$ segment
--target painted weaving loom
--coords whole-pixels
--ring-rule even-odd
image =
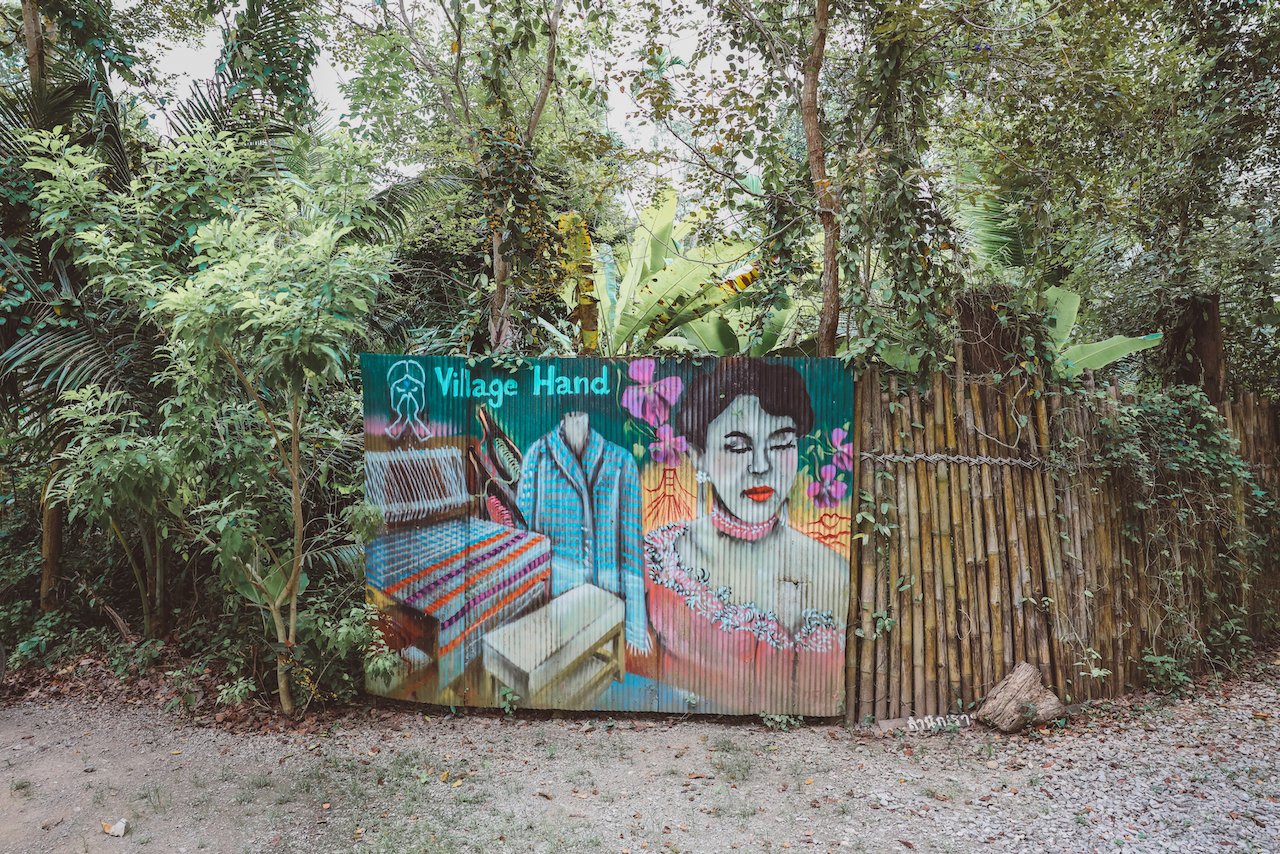
[[[384,521],[389,525],[420,523],[465,514],[470,498],[464,474],[464,449],[456,440],[436,440],[435,447],[384,451],[366,451],[365,458],[367,501],[381,509]]]
[[[422,632],[413,645],[436,660],[440,687],[453,682],[481,653],[481,641],[486,630],[524,614],[548,601],[551,564],[550,540],[541,535],[474,518],[460,518],[425,526],[389,531],[376,538],[367,548],[367,582],[377,598],[384,598],[422,615]]]

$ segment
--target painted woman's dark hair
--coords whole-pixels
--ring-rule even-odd
[[[694,378],[680,399],[675,418],[676,429],[699,451],[705,450],[708,426],[739,396],[752,395],[757,396],[764,411],[775,416],[793,418],[798,435],[808,434],[813,426],[814,416],[810,399],[803,377],[794,367],[751,358],[739,357],[718,360],[713,369]]]

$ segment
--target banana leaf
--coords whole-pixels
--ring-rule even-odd
[[[668,191],[662,194],[652,207],[643,213],[633,238],[624,275],[618,290],[619,317],[623,316],[635,298],[643,283],[664,267],[667,256],[675,253],[672,237],[676,207],[676,193]]]
[[[1064,347],[1077,320],[1081,297],[1077,294],[1054,285],[1044,290],[1044,297],[1053,318],[1050,328],[1052,339],[1059,348]]]
[[[790,328],[798,314],[798,307],[790,297],[784,297],[774,303],[765,319],[761,337],[753,346],[750,352],[751,356],[763,356],[772,351]]]
[[[1067,376],[1074,377],[1086,369],[1097,370],[1131,354],[1157,346],[1162,340],[1162,333],[1154,333],[1139,337],[1125,336],[1113,336],[1103,341],[1076,345],[1062,350],[1060,368]]]
[[[680,327],[680,334],[693,343],[704,352],[716,356],[725,356],[736,355],[740,350],[739,340],[727,320],[718,314],[695,320]]]
[[[638,289],[628,304],[620,305],[620,320],[614,331],[616,346],[620,346],[657,322],[664,328],[673,328],[681,322],[676,320],[676,314],[698,307],[709,309],[728,301],[732,296],[719,287],[725,272],[744,255],[750,245],[743,242],[691,248],[680,257],[669,259],[666,267],[650,276],[648,282]]]

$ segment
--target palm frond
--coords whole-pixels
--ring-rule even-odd
[[[337,574],[347,574],[357,579],[364,575],[364,547],[357,543],[345,542],[306,550],[303,556],[303,567],[310,575],[317,569],[325,569]]]
[[[352,236],[363,241],[392,243],[404,238],[420,218],[425,210],[464,186],[466,180],[452,175],[422,175],[391,184],[374,196],[372,207],[364,213],[365,224],[352,232]]]

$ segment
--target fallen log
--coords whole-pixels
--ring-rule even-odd
[[[1067,716],[1067,709],[1057,696],[1043,685],[1041,672],[1038,668],[1026,662],[1020,662],[1009,675],[995,686],[985,699],[976,716],[979,721],[1007,733],[1017,732],[1029,725],[1037,725]]]

